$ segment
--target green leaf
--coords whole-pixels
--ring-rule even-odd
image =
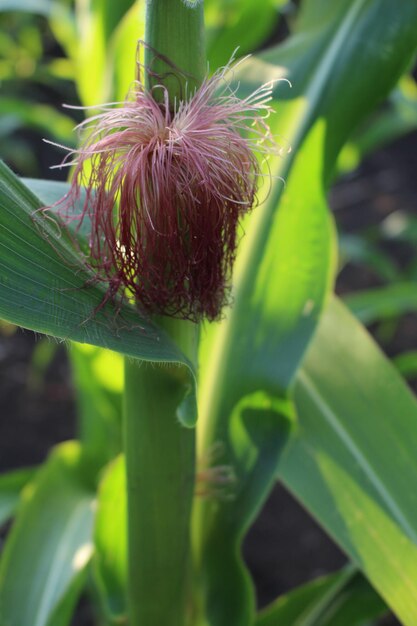
[[[164,331],[156,327],[137,309],[127,304],[120,305],[106,302],[106,287],[95,280],[95,276],[85,265],[73,245],[65,228],[58,230],[55,220],[43,219],[37,211],[43,204],[13,174],[4,164],[0,164],[0,318],[24,327],[58,337],[107,348],[138,359],[176,363],[191,372],[194,368]],[[178,408],[180,419],[186,423],[194,423],[196,418],[196,407],[194,399],[194,376],[185,391],[184,405]],[[59,184],[46,185],[45,200],[50,201]]]
[[[394,284],[360,291],[344,297],[344,302],[360,321],[367,325],[379,321],[386,319],[394,318],[404,314],[417,311],[417,291],[415,283],[398,283]]]
[[[27,483],[33,476],[34,470],[30,468],[26,469],[16,470],[0,475],[0,526],[6,522],[15,512],[20,501],[21,492]]]
[[[121,433],[123,374],[123,357],[117,353],[101,349],[90,345],[73,343],[68,353],[72,368],[74,382],[77,393],[77,411],[81,442],[98,461],[104,464],[115,457],[122,449]]]
[[[226,2],[218,0],[205,0],[205,16],[207,43],[207,51],[210,67],[212,71],[226,64],[230,59],[235,50],[240,57],[250,53],[257,48],[275,31],[279,20],[279,8],[286,4],[288,0],[265,0],[260,3],[256,3],[251,0],[230,0]]]
[[[143,40],[145,36],[145,13],[146,3],[142,0],[137,0],[120,21],[113,33],[110,45],[111,54],[113,59],[113,92],[116,100],[123,101],[137,76],[137,60],[144,61],[143,54],[143,50],[137,50],[138,40]]]
[[[391,94],[387,104],[373,115],[366,122],[343,148],[338,160],[338,173],[345,173],[357,167],[366,155],[410,132],[414,131],[417,127],[417,86],[413,77],[409,75],[404,75],[395,89]]]
[[[392,361],[395,366],[402,376],[408,379],[415,378],[417,375],[417,350],[411,350],[402,353],[396,356]]]
[[[95,529],[95,555],[93,561],[94,571],[103,604],[107,613],[113,618],[119,619],[126,614],[127,557],[126,536],[127,514],[125,465],[124,457],[120,456],[108,467],[103,477],[99,490]],[[157,601],[157,594],[154,600]]]
[[[417,502],[414,496],[414,485],[417,479],[417,402],[406,385],[363,328],[340,302],[334,300],[327,309],[296,380],[295,399],[299,420],[299,427],[283,459],[279,474],[291,491],[318,520],[364,574],[406,626],[414,626],[417,622]]]
[[[70,145],[74,144],[75,138],[73,131],[75,124],[74,120],[50,106],[43,104],[38,104],[33,102],[20,100],[16,98],[11,98],[1,97],[0,102],[0,136],[6,136],[15,130],[23,126],[33,129],[47,136]]]
[[[344,264],[348,262],[355,263],[370,268],[385,281],[393,281],[398,279],[400,273],[394,261],[391,260],[388,254],[379,249],[374,243],[359,235],[341,233],[339,237],[339,253]]]
[[[11,532],[7,539],[0,565],[0,623],[18,626],[67,626],[84,580],[86,566],[90,558],[92,546],[93,504],[94,494],[90,491],[88,473],[84,466],[78,444],[70,442],[57,447],[35,478],[25,489],[22,504]]]
[[[364,626],[365,621],[378,617],[386,612],[386,606],[369,584],[353,567],[349,566],[340,572],[317,579],[293,590],[281,597],[275,602],[260,613],[255,622],[255,626],[276,626],[280,625],[303,626]]]
[[[40,199],[43,205],[48,206],[52,205],[60,200],[70,189],[70,184],[66,182],[31,178],[23,178],[22,181],[36,197]]]
[[[251,583],[240,557],[240,542],[264,500],[274,479],[275,469],[293,421],[292,405],[286,396],[286,390],[297,367],[316,324],[331,277],[333,232],[321,190],[320,175],[315,167],[310,167],[305,178],[305,163],[319,163],[323,134],[319,125],[299,154],[291,177],[287,181],[281,212],[274,216],[276,204],[267,204],[257,210],[261,221],[253,227],[262,237],[247,263],[240,294],[237,290],[234,307],[218,332],[214,346],[210,345],[210,371],[202,371],[202,383],[206,382],[201,399],[200,410],[204,420],[200,456],[205,458],[220,441],[224,452],[215,462],[232,467],[236,475],[236,485],[230,499],[208,500],[197,506],[195,522],[203,540],[201,559],[209,581],[207,602],[209,614],[214,624],[248,623],[254,610]],[[310,204],[306,204],[298,193],[302,179],[309,190]],[[284,360],[275,359],[276,350],[287,356]],[[278,183],[274,193],[279,195],[282,183]],[[275,279],[274,289],[270,287],[271,275]],[[264,258],[261,252],[266,237]]]
[[[354,129],[390,91],[411,60],[417,41],[417,4],[411,0],[404,2],[400,13],[389,0],[344,0],[330,5],[322,0],[305,1],[293,35],[284,44],[242,64],[239,74],[241,95],[247,95],[258,83],[284,76],[294,85],[291,91],[285,83],[278,84],[274,94],[274,106],[279,113],[273,121],[273,131],[292,146],[292,154],[280,164],[271,162],[272,175],[285,177],[286,186],[274,179],[269,199],[247,221],[235,275],[235,305],[218,329],[209,331],[202,355],[210,354],[210,368],[202,369],[200,456],[208,455],[216,442],[221,442],[226,452],[218,462],[236,468],[237,484],[235,502],[209,501],[196,505],[195,532],[202,542],[197,547],[202,580],[207,589],[206,602],[209,619],[217,626],[252,623],[254,604],[248,576],[239,558],[237,546],[248,522],[257,512],[270,487],[272,467],[277,463],[283,439],[282,420],[276,419],[276,429],[265,429],[259,396],[271,402],[285,399],[320,316],[331,284],[334,263],[332,223],[325,202],[325,186],[331,178],[338,152]],[[257,481],[257,495],[244,487]],[[240,412],[242,416],[240,428],[233,428]],[[249,419],[244,423],[244,415],[252,408]],[[256,464],[257,453],[265,464]],[[379,54],[382,41],[386,54]],[[366,66],[366,72],[356,70]]]
[[[118,26],[125,19],[129,20],[130,27],[126,27],[125,34],[129,36],[123,43],[132,53],[132,57],[128,64],[131,69],[130,83],[135,80],[135,51],[137,39],[144,39],[144,24],[143,19],[139,19],[139,13],[143,12],[145,4],[143,0],[120,0],[116,2],[112,0],[88,0],[82,3],[77,3],[76,12],[79,39],[76,60],[77,67],[76,80],[80,98],[85,106],[93,106],[114,99],[116,90],[120,98],[120,88],[114,84],[114,68],[118,66],[116,81],[120,82],[120,68],[119,63],[126,62],[126,57],[115,60],[114,51],[120,52],[120,42],[113,43],[113,36],[120,37],[116,34]],[[133,32],[134,19],[137,19],[137,29],[132,40],[130,36]]]

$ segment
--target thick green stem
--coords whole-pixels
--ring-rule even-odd
[[[168,90],[171,103],[183,99],[200,85],[207,71],[205,48],[203,0],[147,0],[146,27],[146,42],[149,46],[145,53],[145,65],[148,69],[147,76],[148,86],[163,84]],[[155,89],[155,98],[159,92]]]
[[[125,449],[127,473],[128,507],[128,602],[129,626],[182,626],[186,624],[188,582],[190,558],[190,517],[194,486],[194,467],[195,434],[193,430],[184,428],[177,420],[176,411],[184,393],[183,373],[179,368],[125,360]]]
[[[195,482],[195,431],[179,424],[176,413],[188,383],[186,369],[180,366],[147,363],[125,359],[124,444],[126,459],[128,508],[128,604],[129,626],[186,626],[188,613],[187,598],[190,570],[190,521]],[[190,359],[195,359],[198,329],[196,325],[179,320],[161,319],[160,323],[178,344]]]

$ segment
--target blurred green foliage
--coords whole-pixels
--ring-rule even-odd
[[[0,151],[3,158],[22,174],[36,176],[45,175],[47,162],[42,142],[43,137],[70,146],[74,145],[75,139],[73,133],[74,119],[61,108],[62,101],[74,102],[75,94],[73,81],[74,77],[74,68],[72,60],[65,55],[57,42],[47,18],[41,15],[35,15],[21,11],[6,11],[2,2],[0,8]]]

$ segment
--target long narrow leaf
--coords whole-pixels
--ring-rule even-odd
[[[100,486],[99,493],[94,537],[95,542],[94,573],[97,581],[102,603],[106,612],[116,621],[126,619],[126,594],[127,558],[126,535],[127,514],[125,464],[124,457],[120,456],[107,468]]]
[[[347,295],[344,300],[347,305],[357,318],[367,325],[377,321],[398,317],[406,313],[417,312],[417,292],[415,283],[399,283],[357,292],[351,295]]]
[[[251,0],[233,0],[226,3],[221,0],[205,0],[205,9],[207,37],[207,51],[211,70],[224,65],[228,62],[233,52],[237,49],[239,56],[243,56],[260,46],[276,29],[279,19],[279,7],[285,5],[287,0],[265,0],[259,4]]]
[[[83,445],[98,462],[103,465],[112,459],[122,450],[122,401],[123,379],[123,358],[119,354],[92,346],[73,343],[68,353],[71,365],[75,387],[77,393],[76,397],[80,439]]]
[[[417,506],[414,487],[417,480],[417,402],[403,381],[366,332],[342,304],[335,300],[328,308],[297,378],[295,399],[301,425],[284,458],[280,474],[289,488],[316,517],[367,577],[406,626],[415,626],[417,622]]]
[[[20,501],[21,491],[30,479],[33,477],[34,471],[33,469],[24,469],[20,470],[16,470],[0,475],[0,526],[10,518],[15,512]]]
[[[94,106],[107,101],[114,101],[115,96],[114,71],[116,64],[126,62],[126,58],[115,60],[112,38],[124,16],[135,3],[135,0],[87,0],[76,4],[76,19],[78,30],[78,46],[76,52],[76,63],[77,67],[76,82],[81,101],[86,106]],[[130,82],[135,79],[134,53],[135,41],[144,38],[143,23],[138,20],[136,33],[133,41],[125,41],[126,45],[132,50],[131,71]],[[144,0],[139,0],[136,4],[141,4],[141,10],[145,5]]]
[[[370,620],[379,616],[386,612],[386,608],[383,602],[365,579],[353,567],[349,566],[343,571],[323,577],[293,590],[262,611],[255,622],[255,626],[277,626],[281,625],[302,626],[362,626]]]
[[[0,564],[0,623],[19,626],[64,626],[68,623],[85,575],[85,569],[92,551],[93,495],[88,486],[89,476],[85,478],[79,446],[74,443],[67,443],[56,449],[45,466],[40,470],[35,479],[25,490],[24,501],[14,526],[7,540]]]

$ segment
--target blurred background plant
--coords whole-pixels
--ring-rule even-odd
[[[136,42],[144,30],[144,1],[84,0],[0,0],[0,154],[16,173],[28,179],[45,178],[65,179],[66,171],[48,169],[61,161],[62,155],[58,148],[45,147],[42,138],[70,147],[77,143],[73,128],[83,117],[83,110],[62,108],[62,104],[91,107],[105,101],[123,100],[134,75]],[[387,99],[356,131],[341,151],[334,174],[330,202],[334,210],[339,231],[340,265],[337,289],[358,319],[368,326],[400,372],[414,384],[417,380],[417,255],[416,172],[417,87],[411,66]],[[104,462],[115,457],[121,448],[119,424],[122,378],[121,356],[90,346],[74,345],[69,352],[77,404],[77,431],[80,438]],[[226,63],[235,49],[238,57],[261,50],[287,38],[297,26],[298,2],[267,0],[259,4],[253,0],[205,0],[209,65],[212,70]],[[58,344],[43,338],[34,343],[28,334],[16,336],[13,325],[1,322],[0,369],[6,376],[31,352],[30,368],[23,370],[29,398],[38,394],[53,363],[57,365],[54,386],[48,389],[66,416],[75,414],[63,381],[68,369]],[[304,592],[310,599],[317,593],[321,603],[323,589],[331,589],[335,605],[315,621],[299,623],[337,626],[331,610],[341,601],[338,595],[339,584],[348,598],[352,587],[362,585],[349,570],[328,579]],[[33,447],[29,437],[26,458],[16,458],[11,467],[39,462],[52,442],[72,437],[75,426],[69,418],[55,425],[56,429]],[[6,520],[19,504],[18,491],[32,476],[31,471],[12,474],[13,479],[2,487],[7,496],[0,503],[0,519]],[[366,587],[360,589],[376,615],[384,611],[383,606]],[[64,453],[65,463],[58,457],[50,463],[71,465],[77,453],[68,447]],[[339,553],[330,549],[327,567],[333,568],[344,561]],[[273,599],[267,576],[264,590],[258,589],[262,604]],[[298,514],[298,508],[277,491],[275,510],[283,503]],[[254,555],[260,549],[247,546],[247,556],[254,569],[261,568]],[[326,2],[318,2],[317,20],[327,12]],[[76,600],[81,581],[76,581],[68,606]],[[40,480],[46,491],[51,489],[45,469]],[[295,576],[294,580],[280,581],[284,589],[301,581]],[[258,533],[262,534],[270,522],[260,520]],[[48,428],[60,420],[60,416],[49,416]],[[256,526],[249,537],[259,547]],[[64,523],[65,506],[56,524]],[[5,439],[9,427],[4,424],[1,430]],[[353,617],[349,625],[365,623]],[[39,625],[56,623],[40,619]],[[106,576],[105,566],[99,576]]]

